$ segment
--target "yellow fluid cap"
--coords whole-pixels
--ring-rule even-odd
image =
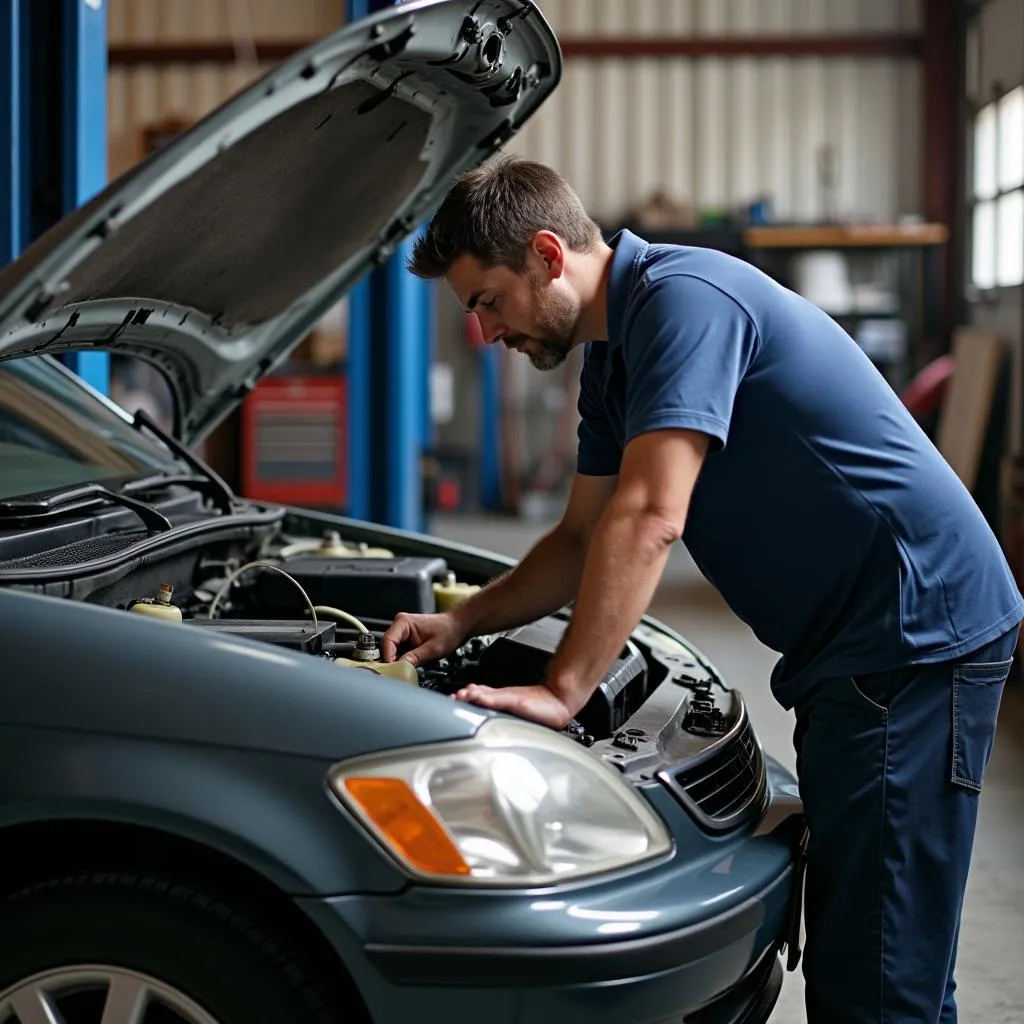
[[[174,588],[169,584],[161,584],[155,598],[146,599],[133,603],[128,610],[134,613],[161,619],[168,622],[182,623],[182,614],[181,609],[171,603]]]
[[[169,622],[182,623],[182,614],[180,609],[172,605],[162,605],[146,601],[142,601],[134,603],[129,610],[133,613],[160,619]]]

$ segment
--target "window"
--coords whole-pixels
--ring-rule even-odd
[[[977,288],[986,289],[1024,284],[1024,85],[1009,92],[979,110],[974,120],[973,205],[971,280]]]
[[[54,361],[40,355],[9,360],[0,365],[0,500],[88,482],[103,482],[116,487],[122,481],[165,471],[174,474],[184,470],[162,444],[130,426],[125,417],[84,388],[79,379]]]

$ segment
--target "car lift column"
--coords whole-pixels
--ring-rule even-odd
[[[0,177],[0,264],[15,258],[27,244],[103,188],[107,175],[107,12],[104,0],[0,0],[0,145],[7,146]],[[109,357],[104,353],[84,352],[65,355],[64,362],[97,390],[107,392],[109,383]]]
[[[107,48],[107,4],[102,0],[61,0],[63,66],[61,120],[63,213],[67,213],[86,202],[101,190],[107,182],[107,113],[108,71]],[[89,384],[105,394],[109,389],[109,354],[99,352],[73,352],[64,357],[65,363]],[[45,114],[37,109],[36,116],[42,118]]]
[[[424,529],[422,456],[428,443],[428,388],[434,321],[430,299],[431,286],[410,274],[404,266],[413,245],[411,240],[399,245],[386,264],[376,269],[350,293],[347,373],[349,462],[348,469],[349,514],[356,518],[419,531]],[[393,0],[347,0],[348,19],[354,20],[391,6]]]
[[[25,186],[27,162],[24,92],[21,85],[23,66],[22,56],[24,27],[21,0],[0,0],[0,267],[17,257],[26,243],[27,193]]]

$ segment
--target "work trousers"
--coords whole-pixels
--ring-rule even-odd
[[[1019,634],[1014,630],[960,660],[870,675],[822,680],[797,707],[796,743],[800,789],[809,829],[804,915],[806,934],[803,964],[808,1024],[956,1024],[954,971],[958,933],[984,775],[994,740],[998,710]]]

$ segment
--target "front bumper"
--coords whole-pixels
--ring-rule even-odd
[[[769,889],[731,911],[702,925],[642,939],[580,947],[505,947],[413,946],[371,943],[343,958],[361,992],[375,1022],[407,1020],[416,1015],[428,1020],[444,1019],[451,1024],[517,1024],[586,1019],[589,1024],[679,1024],[683,1016],[706,1006],[702,1024],[727,1024],[744,1019],[748,1006],[760,999],[767,981],[764,964],[775,960],[777,942],[767,938],[782,931],[788,894],[789,870]],[[334,900],[304,907],[330,938],[337,939],[339,930],[347,934],[335,946],[350,947],[347,907]],[[750,996],[737,990],[751,977]]]
[[[590,885],[524,892],[477,892],[412,886],[396,896],[349,896],[299,902],[331,943],[361,992],[375,1022],[406,1020],[413,1015],[460,1024],[513,1024],[585,1019],[590,1024],[662,1024],[701,1010],[699,1024],[759,1024],[777,996],[777,953],[785,935],[793,881],[793,854],[788,830],[765,831],[763,827],[734,836],[715,838],[700,855],[680,848],[666,861]],[[787,790],[793,780],[777,764],[769,763],[769,793]]]

